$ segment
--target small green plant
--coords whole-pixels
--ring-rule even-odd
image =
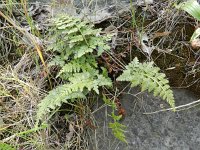
[[[3,150],[14,150],[16,149],[11,146],[11,145],[4,143],[0,143],[0,149]]]
[[[165,77],[166,77],[164,73],[159,73],[160,69],[158,67],[154,67],[153,65],[154,63],[153,62],[143,63],[139,63],[139,62],[136,56],[133,61],[126,66],[126,70],[124,70],[123,74],[116,79],[119,81],[129,81],[133,84],[130,85],[133,87],[140,85],[141,87],[141,91],[149,90],[148,91],[148,92],[152,92],[153,90],[154,96],[158,96],[158,95],[168,102],[172,108],[175,108],[175,102],[173,94],[173,91],[170,89],[169,82]]]
[[[111,123],[109,123],[109,127],[111,128],[113,133],[115,137],[124,142],[127,143],[125,136],[125,130],[123,130],[127,127],[119,122],[122,117],[122,115],[115,115],[115,111],[117,110],[117,107],[115,102],[109,99],[108,99],[104,96],[103,95],[103,99],[106,105],[110,106],[112,109],[111,115],[109,115],[113,120],[113,122]]]
[[[37,112],[37,126],[40,119],[41,121],[45,115],[52,110],[55,110],[61,106],[65,102],[69,103],[73,103],[79,99],[85,99],[90,91],[94,91],[99,95],[99,87],[106,86],[112,86],[112,82],[108,77],[105,68],[99,68],[96,59],[105,51],[107,51],[111,48],[106,44],[110,37],[100,34],[101,29],[94,29],[92,24],[86,21],[80,19],[62,15],[54,19],[53,20],[52,31],[50,32],[51,42],[48,47],[48,50],[54,53],[55,56],[49,64],[49,66],[55,65],[60,67],[60,71],[58,72],[57,76],[63,80],[63,84],[50,91],[48,95],[42,100],[38,106],[39,108]],[[153,62],[140,64],[136,57],[126,68],[126,69],[123,73],[117,80],[122,81],[130,81],[133,86],[141,85],[143,91],[148,89],[149,92],[154,91],[154,96],[160,95],[164,99],[174,108],[174,98],[167,79],[165,79],[165,74],[159,73],[160,69],[157,67],[153,67]],[[107,105],[111,106],[112,110],[113,110],[110,116],[113,118],[114,122],[109,124],[109,126],[112,130],[114,135],[121,141],[126,142],[125,138],[124,131],[125,126],[119,123],[122,116],[115,115],[116,106],[115,103],[108,100],[104,97],[104,100]]]
[[[100,35],[100,29],[94,29],[92,25],[86,21],[82,21],[81,19],[71,17],[64,15],[54,18],[53,22],[51,39],[52,43],[49,45],[48,49],[56,54],[56,55],[50,63],[49,65],[57,65],[61,67],[61,69],[57,76],[58,77],[62,78],[65,83],[50,91],[48,95],[41,101],[37,114],[37,118],[38,120],[42,119],[42,116],[46,114],[52,109],[55,109],[65,102],[73,102],[77,99],[82,98],[86,98],[86,95],[92,90],[99,94],[99,87],[104,86],[111,86],[112,84],[111,80],[105,76],[100,73],[97,65],[96,58],[101,55],[103,51],[111,49],[106,43],[109,37]]]
[[[198,0],[188,0],[188,1],[180,3],[179,5],[174,5],[177,7],[175,8],[181,9],[185,11],[191,15],[192,16],[199,21],[200,21],[200,4],[196,1]],[[190,40],[191,41],[192,41],[198,38],[200,34],[200,28],[197,28],[193,34]]]

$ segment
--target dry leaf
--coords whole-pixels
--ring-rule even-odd
[[[200,39],[198,38],[193,40],[192,39],[191,44],[192,48],[196,49],[200,48]]]

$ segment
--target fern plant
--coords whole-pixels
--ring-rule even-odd
[[[173,91],[170,89],[169,82],[166,78],[165,74],[158,72],[161,70],[157,67],[153,67],[153,62],[145,63],[139,63],[139,62],[136,56],[133,61],[126,66],[126,70],[124,70],[123,74],[116,79],[119,81],[129,81],[131,82],[131,86],[134,87],[140,85],[141,87],[141,91],[149,90],[148,91],[148,92],[152,92],[153,91],[154,96],[158,96],[158,95],[163,99],[167,101],[172,108],[175,108],[175,102],[173,94]]]
[[[86,21],[64,15],[63,15],[53,19],[52,31],[50,36],[52,43],[48,46],[48,50],[52,51],[56,55],[49,64],[49,66],[54,65],[60,66],[60,71],[57,76],[63,79],[64,84],[59,86],[51,91],[49,93],[41,102],[39,105],[39,108],[37,112],[37,122],[48,112],[55,109],[65,102],[73,102],[77,99],[82,98],[86,98],[87,93],[93,90],[99,95],[99,87],[104,86],[111,86],[112,84],[111,80],[107,77],[101,74],[100,74],[96,60],[97,57],[101,55],[103,51],[107,51],[111,48],[105,43],[110,39],[108,36],[104,36],[100,35],[101,29],[94,29],[92,25]]]
[[[55,56],[49,64],[49,66],[54,65],[59,66],[60,70],[56,76],[59,77],[63,80],[63,84],[50,91],[48,95],[44,98],[38,106],[37,117],[37,126],[42,117],[52,110],[54,110],[62,105],[62,103],[68,102],[72,103],[81,98],[84,100],[89,92],[94,91],[99,95],[99,87],[106,86],[112,86],[112,82],[108,76],[105,68],[98,68],[98,65],[95,59],[100,56],[104,51],[107,51],[111,48],[106,44],[110,37],[104,35],[100,35],[101,29],[94,29],[92,25],[88,22],[83,20],[63,15],[53,19],[51,29],[50,41],[53,41],[48,45],[48,50],[54,53]],[[153,91],[155,96],[159,95],[168,102],[170,106],[174,108],[174,100],[173,93],[170,89],[167,78],[165,80],[165,74],[159,73],[160,69],[153,66],[153,62],[149,63],[140,63],[136,57],[130,64],[126,66],[126,69],[121,76],[116,79],[119,81],[130,81],[133,86],[141,85],[142,91],[147,90],[150,92]],[[114,135],[119,139],[126,142],[124,132],[124,126],[118,122],[122,116],[116,116],[114,112],[116,108],[112,102],[112,104],[107,101],[107,104],[111,106],[113,110],[111,116],[115,122],[109,124],[109,126],[113,131]]]
[[[106,105],[110,106],[112,110],[111,115],[109,115],[113,120],[113,122],[111,123],[109,123],[109,127],[111,128],[113,133],[115,137],[123,142],[127,143],[125,135],[125,130],[123,130],[127,127],[119,122],[122,117],[122,115],[115,115],[115,111],[117,110],[117,107],[115,102],[110,100],[111,99],[106,98],[105,94],[103,97],[103,99]]]

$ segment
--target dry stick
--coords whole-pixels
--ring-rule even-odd
[[[199,100],[183,105],[182,105],[175,107],[175,111],[177,109],[178,109],[192,105],[198,103],[200,103],[200,98]],[[167,108],[169,109],[164,109],[153,112],[150,112],[144,113],[142,114],[149,115],[157,113],[166,111],[173,110],[174,108]]]
[[[0,27],[0,31],[2,29],[13,28],[13,26],[8,26],[4,27]]]
[[[4,142],[4,143],[16,137],[17,135],[18,134],[13,134],[13,135],[6,138],[1,141]]]

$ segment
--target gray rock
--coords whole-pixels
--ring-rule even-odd
[[[164,108],[168,108],[168,105],[164,101],[154,97],[150,94],[146,93],[141,94],[137,97],[130,95],[139,92],[135,89],[131,89],[128,94],[124,94],[121,98],[121,102],[126,111],[126,117],[120,122],[127,126],[126,132],[126,136],[128,143],[127,145],[121,142],[114,138],[111,131],[108,127],[108,123],[112,120],[107,116],[111,110],[109,108],[105,107],[96,112],[95,111],[95,116],[98,128],[95,132],[95,136],[91,137],[92,145],[91,150],[196,150],[200,148],[200,111],[199,107],[196,107],[177,112],[168,111],[147,115],[142,113],[149,112],[153,112]],[[174,90],[176,101],[176,106],[182,105],[198,100],[198,98],[188,91],[184,90]]]

